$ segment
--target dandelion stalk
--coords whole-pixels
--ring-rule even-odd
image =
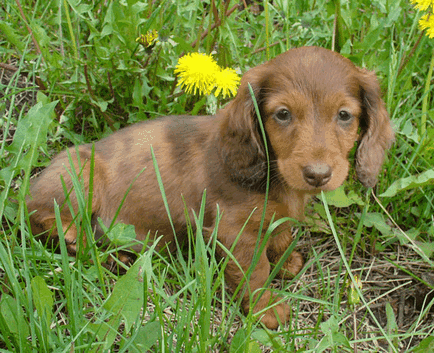
[[[432,77],[432,72],[434,68],[434,52],[433,52],[430,65],[428,72],[427,79],[426,79],[424,92],[422,104],[422,112],[421,121],[420,136],[423,137],[426,131],[427,120],[428,114],[428,101],[430,89],[430,85]]]
[[[270,18],[269,13],[268,1],[265,1],[264,4],[265,11],[265,15],[266,21],[265,20],[266,30],[265,28],[266,36],[266,48],[267,60],[271,59],[270,58],[269,43],[269,22]]]
[[[75,59],[78,60],[79,58],[78,50],[76,42],[76,40],[72,26],[71,18],[70,18],[68,5],[66,0],[64,0],[64,4],[65,12],[67,20],[68,25],[68,29],[70,33],[71,39],[73,46]]]

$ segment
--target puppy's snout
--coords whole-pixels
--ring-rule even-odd
[[[328,164],[324,163],[316,163],[303,167],[303,176],[306,182],[310,185],[316,187],[320,187],[328,183],[332,176],[332,169]]]

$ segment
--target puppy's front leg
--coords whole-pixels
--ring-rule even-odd
[[[258,289],[264,288],[270,272],[270,264],[265,252],[260,255],[258,262],[252,272],[247,285],[245,283],[241,291],[243,296],[242,303],[243,310],[247,313],[250,309],[251,303],[256,303],[253,308],[254,313],[261,311],[268,306],[272,306],[262,314],[260,321],[267,327],[271,329],[275,329],[279,326],[279,322],[283,324],[288,321],[290,313],[289,305],[282,303],[275,305],[275,303],[282,299],[275,295],[268,289],[263,292],[261,297],[257,301],[258,295],[262,292]],[[245,281],[245,277],[253,259],[254,243],[252,247],[247,247],[241,238],[232,253],[237,263],[230,260],[225,270],[225,277],[230,287],[236,289],[241,282]]]
[[[291,228],[288,223],[284,223],[276,229],[275,234],[272,238],[269,243],[267,250],[267,256],[269,260],[272,264],[277,264],[281,258],[285,253],[291,244],[293,240]],[[278,278],[285,279],[289,279],[293,278],[296,274],[300,272],[304,264],[303,256],[297,251],[292,251],[288,258],[286,259],[277,275]]]

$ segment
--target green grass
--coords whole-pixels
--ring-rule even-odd
[[[406,1],[366,0],[344,1],[272,1],[260,13],[234,7],[239,1],[86,1],[6,1],[0,8],[0,54],[1,60],[0,119],[0,350],[15,352],[91,352],[98,351],[145,352],[270,352],[351,352],[433,352],[434,259],[434,117],[431,74],[434,42],[418,30],[419,13]],[[163,115],[192,113],[206,115],[214,101],[184,94],[176,85],[174,68],[181,54],[194,51],[213,53],[219,65],[243,72],[288,49],[306,44],[336,49],[356,64],[378,72],[385,100],[397,134],[373,195],[351,177],[341,190],[321,197],[310,206],[308,224],[300,229],[297,248],[308,260],[301,274],[291,281],[272,281],[271,285],[292,307],[292,321],[275,332],[258,325],[254,314],[242,315],[238,300],[225,290],[224,261],[214,256],[218,243],[214,234],[207,243],[200,229],[189,229],[191,241],[187,248],[171,254],[158,254],[151,243],[124,276],[115,275],[101,265],[116,248],[101,249],[89,238],[84,253],[75,258],[68,257],[63,241],[54,249],[29,233],[25,200],[31,175],[48,164],[53,155],[67,146],[97,140],[128,124]],[[152,29],[159,31],[159,41],[148,49],[137,43],[136,38]],[[132,239],[129,228],[113,228],[110,235],[123,247]],[[84,228],[89,227],[87,196],[83,195],[78,217]],[[204,213],[198,213],[196,222],[200,225]],[[362,288],[358,289],[355,275],[361,280]],[[357,300],[349,305],[349,294]]]

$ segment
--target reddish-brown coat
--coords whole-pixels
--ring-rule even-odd
[[[239,265],[230,260],[226,270],[227,281],[233,289],[241,282],[244,272],[250,267],[258,235],[265,195],[267,171],[266,143],[269,150],[271,177],[263,236],[272,218],[290,217],[303,220],[305,204],[309,196],[324,190],[333,190],[342,184],[348,175],[349,165],[348,156],[355,142],[359,141],[356,157],[356,169],[359,180],[366,186],[374,186],[383,161],[385,151],[393,140],[394,136],[375,74],[355,66],[347,59],[328,50],[314,47],[305,47],[291,50],[262,65],[249,70],[243,77],[236,98],[213,117],[167,117],[133,125],[95,143],[94,193],[92,202],[94,215],[101,218],[109,226],[129,186],[137,176],[116,221],[135,225],[138,240],[144,240],[150,230],[152,236],[164,235],[162,243],[173,243],[174,237],[158,186],[150,151],[151,144],[154,150],[178,240],[182,240],[186,225],[183,198],[193,220],[193,211],[197,213],[200,207],[203,190],[207,193],[204,229],[214,229],[217,206],[224,213],[218,225],[218,239],[229,250],[251,212],[256,208],[233,250],[233,255]],[[65,198],[60,178],[62,174],[68,188],[72,186],[71,178],[66,170],[69,166],[67,152],[61,152],[53,162],[32,184],[28,207],[32,211],[31,222],[33,235],[52,229],[52,234],[56,235],[53,199],[62,205]],[[290,224],[284,223],[278,227],[268,241],[252,274],[243,298],[243,308],[248,311],[252,299],[250,294],[263,287],[269,275],[270,262],[277,262],[292,241]],[[289,319],[290,312],[287,304],[281,303],[264,312],[261,320],[268,328],[275,328]],[[68,207],[63,207],[61,214],[69,251],[74,252],[77,232]],[[80,162],[84,166],[82,174],[86,193],[89,184],[91,145],[79,147]],[[304,264],[300,254],[294,251],[284,265],[281,275],[298,273]],[[258,312],[274,301],[280,300],[267,289],[252,311]],[[252,87],[258,104],[266,136],[264,141],[248,86]],[[76,150],[71,148],[70,153],[78,171]],[[73,191],[70,196],[73,207],[78,208]]]

